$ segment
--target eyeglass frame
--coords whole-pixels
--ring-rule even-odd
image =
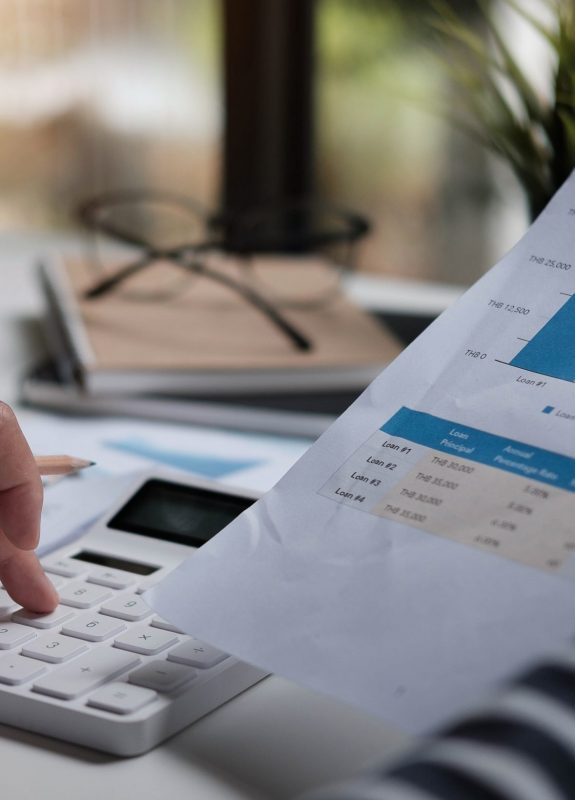
[[[239,231],[246,220],[272,215],[278,211],[278,207],[268,206],[237,213],[218,212],[211,214],[205,210],[192,197],[161,190],[118,190],[103,193],[80,204],[76,210],[77,219],[90,231],[104,233],[113,239],[144,249],[144,256],[118,270],[114,275],[104,278],[83,293],[83,299],[90,300],[101,297],[130,277],[158,260],[168,260],[188,271],[212,279],[235,291],[267,317],[292,343],[300,351],[312,350],[312,342],[291,324],[278,309],[257,291],[198,261],[196,257],[214,250],[246,257],[268,252],[310,252],[314,247],[345,243],[351,248],[356,241],[368,233],[371,227],[367,219],[359,214],[334,208],[309,200],[287,201],[279,207],[280,211],[317,209],[337,215],[348,225],[348,230],[323,234],[307,241],[300,240],[300,245],[295,251],[287,247],[270,248],[268,244],[264,247],[248,246],[249,240],[244,240],[243,246],[229,246],[225,231],[240,220]],[[188,243],[172,248],[151,247],[148,242],[96,217],[99,211],[110,205],[145,201],[167,202],[191,211],[199,217],[208,233],[215,230],[219,235],[194,244]]]

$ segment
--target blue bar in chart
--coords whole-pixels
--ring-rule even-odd
[[[240,470],[261,465],[261,460],[225,458],[216,456],[179,451],[159,447],[138,437],[124,440],[108,441],[104,443],[106,447],[117,450],[149,460],[156,463],[195,473],[212,478],[221,478]]]
[[[575,381],[575,296],[571,296],[562,307],[520,351],[509,364],[513,366],[533,372],[570,381]]]

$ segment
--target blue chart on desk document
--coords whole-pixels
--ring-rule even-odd
[[[533,659],[575,635],[575,175],[571,177],[519,243],[378,376],[366,390],[263,499],[214,538],[155,591],[156,609],[181,627],[254,664],[349,701],[413,731],[440,723]],[[186,608],[177,607],[185,593]]]

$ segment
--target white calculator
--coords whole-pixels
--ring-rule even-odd
[[[4,589],[0,594],[0,722],[123,756],[141,754],[262,679],[266,673],[186,634],[151,612],[141,594],[158,581],[257,499],[257,494],[198,479],[175,479],[168,473],[155,472],[140,478],[119,504],[76,543],[50,555],[43,562],[61,597],[57,610],[45,616],[28,612],[13,604]]]

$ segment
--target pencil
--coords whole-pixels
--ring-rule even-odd
[[[41,475],[45,476],[52,475],[64,475],[69,474],[93,465],[95,462],[66,455],[47,455],[45,456],[35,456],[35,461]]]

